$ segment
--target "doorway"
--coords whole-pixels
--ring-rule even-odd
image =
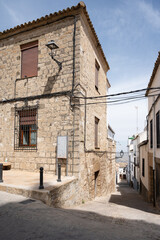
[[[97,171],[94,173],[95,187],[95,198],[96,196],[98,191],[97,187],[98,189],[98,181],[99,171]]]

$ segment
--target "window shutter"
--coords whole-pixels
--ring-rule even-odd
[[[21,76],[22,78],[29,77],[37,76],[38,68],[38,41],[35,41],[30,43],[22,45],[21,48]]]
[[[20,125],[31,125],[36,123],[36,110],[30,110],[32,111],[25,110],[27,111],[21,111],[19,112],[20,120]]]

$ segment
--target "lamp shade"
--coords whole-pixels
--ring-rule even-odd
[[[59,48],[52,39],[51,41],[50,41],[45,45],[51,50],[53,50]]]

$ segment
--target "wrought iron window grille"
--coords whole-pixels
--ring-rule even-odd
[[[33,151],[37,151],[37,136],[38,130],[38,104],[34,106],[25,106],[18,108],[19,107],[15,106],[15,111],[14,130],[14,150],[22,150]]]

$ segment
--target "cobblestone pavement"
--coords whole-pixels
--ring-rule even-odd
[[[160,240],[160,213],[149,204],[143,201],[143,199],[132,189],[125,184],[120,184],[117,188],[116,192],[110,196],[98,198],[91,202],[69,209],[58,209],[49,207],[39,201],[3,192],[0,192],[0,240],[27,240],[34,239],[57,240],[62,239],[67,240],[71,239],[76,240],[76,239],[81,240],[113,240],[111,239],[122,240],[138,239],[142,240],[147,239]]]

